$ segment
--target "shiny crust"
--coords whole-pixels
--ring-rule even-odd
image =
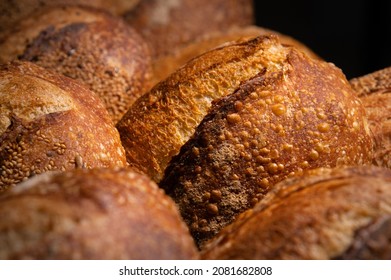
[[[31,61],[43,67],[83,82],[94,92],[98,94],[115,123],[119,120],[135,100],[150,87],[151,70],[150,52],[145,42],[134,30],[121,20],[99,10],[74,6],[49,8],[32,15],[15,27],[16,32],[10,34],[0,46],[0,50],[4,50],[3,60],[10,60],[18,56],[23,60]]]
[[[116,15],[120,15],[132,9],[141,0],[113,0],[109,1],[105,0],[2,0],[0,3],[0,38],[3,33],[6,33],[13,28],[15,23],[24,18],[30,16],[30,14],[42,8],[63,5],[85,5],[106,10]]]
[[[244,213],[232,224],[226,228],[212,241],[207,244],[202,254],[202,258],[209,259],[336,259],[380,259],[389,257],[389,217],[391,213],[391,174],[389,170],[376,167],[357,167],[341,169],[325,169],[312,171],[303,176],[281,182],[268,196],[251,210]],[[362,236],[363,234],[373,236],[369,239]]]
[[[188,44],[181,48],[177,49],[177,51],[160,57],[154,60],[153,65],[154,73],[153,80],[154,80],[153,84],[163,80],[170,74],[190,60],[211,49],[232,43],[248,40],[257,36],[274,34],[278,36],[282,44],[294,46],[304,52],[309,56],[316,59],[320,59],[311,49],[291,37],[266,28],[255,26],[248,26],[244,27],[234,27],[227,30],[223,30],[219,32],[213,32],[204,34],[194,42]]]
[[[93,170],[76,170],[62,173],[50,172],[40,175],[17,186],[0,197],[0,212],[2,216],[0,223],[0,259],[163,259],[192,259],[197,258],[196,248],[173,202],[149,179],[131,170],[117,170],[95,169]]]
[[[367,126],[364,108],[341,71],[331,64],[311,59],[294,49],[288,47],[286,56],[257,76],[244,82],[237,91],[214,102],[208,114],[197,128],[195,134],[181,149],[180,154],[172,159],[160,184],[179,206],[182,214],[199,246],[219,232],[220,229],[234,220],[238,214],[250,208],[265,196],[275,184],[289,176],[301,174],[304,170],[322,167],[336,167],[369,164],[372,156],[372,139]]]
[[[0,66],[0,175],[0,192],[34,175],[51,170],[67,170],[77,168],[107,167],[126,166],[124,150],[121,144],[118,132],[113,125],[106,111],[100,101],[93,93],[75,81],[48,71],[29,62],[16,62]]]
[[[358,93],[367,113],[368,117],[369,126],[373,134],[375,146],[374,151],[373,164],[379,166],[391,168],[391,67],[389,67],[361,77],[350,80],[352,86]]]
[[[236,91],[240,84],[257,75],[266,68],[270,67],[282,59],[285,55],[286,49],[278,44],[278,38],[273,37],[258,37],[252,40],[215,49],[206,53],[199,57],[192,60],[138,99],[117,125],[129,164],[147,174],[155,181],[160,181],[169,162],[174,155],[178,154],[181,147],[193,134],[196,128],[208,112],[213,101]]]
[[[226,30],[233,26],[246,26],[254,23],[253,10],[253,0],[201,0],[197,1],[189,0],[143,0],[125,16],[125,20],[138,31],[142,34],[145,39],[149,42],[153,51],[153,57],[156,58],[172,53],[176,53],[176,49],[191,43],[198,38],[206,33]]]

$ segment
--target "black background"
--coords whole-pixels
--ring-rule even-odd
[[[289,1],[267,0],[254,0],[256,24],[291,36],[305,44],[325,60],[333,63],[343,70],[348,79],[364,75],[391,65],[391,0],[369,0],[347,1],[341,0],[317,1],[303,0]]]

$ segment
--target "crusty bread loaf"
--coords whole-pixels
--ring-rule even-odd
[[[0,222],[0,259],[168,259],[190,259],[197,258],[196,247],[172,200],[147,177],[130,170],[90,169],[92,170],[75,170],[67,172],[48,172],[20,184],[11,189],[0,197],[0,211],[2,218]]]
[[[313,60],[294,48],[281,45],[276,36],[265,36],[215,49],[191,61],[139,99],[117,125],[126,152],[128,163],[135,166],[156,180],[175,199],[199,246],[214,235],[224,226],[229,223],[241,212],[249,208],[262,198],[274,184],[288,176],[300,173],[305,169],[369,163],[372,155],[372,142],[363,107],[342,72],[333,65],[319,60]]]
[[[126,162],[124,151],[118,134],[100,100],[96,98],[94,94],[76,81],[48,71],[29,62],[16,62],[0,66],[0,192],[9,187],[36,174],[51,170],[64,170],[77,168],[106,167],[124,166]]]
[[[154,58],[176,52],[176,49],[182,47],[208,32],[213,32],[226,30],[233,26],[246,26],[254,23],[253,8],[253,0],[200,0],[196,1],[192,0],[143,0],[133,9],[125,15],[125,20],[138,31],[142,34],[145,39],[150,43],[153,53]]]
[[[46,7],[62,5],[72,5],[76,4],[87,5],[93,7],[104,9],[116,15],[120,15],[132,9],[140,0],[112,0],[108,1],[104,0],[11,0],[4,0],[0,2],[0,38],[2,33],[7,32],[14,27],[14,24],[19,21],[19,20],[28,16],[32,13],[42,8]]]
[[[257,36],[274,34],[279,36],[280,40],[283,45],[290,45],[295,47],[306,53],[309,56],[316,59],[321,59],[313,51],[302,43],[289,36],[277,32],[272,30],[257,26],[251,25],[249,26],[241,27],[235,26],[229,29],[210,33],[206,33],[196,40],[188,44],[181,48],[177,48],[176,51],[156,58],[153,63],[153,72],[154,72],[152,85],[162,81],[182,65],[205,52],[225,44],[233,43],[247,40]]]
[[[62,6],[58,7],[49,7],[39,10],[17,24],[12,31],[0,43],[0,61],[5,62],[18,58],[31,61],[43,67],[83,82],[102,99],[105,106],[115,123],[118,121],[135,100],[150,87],[151,69],[150,53],[147,44],[137,32],[120,19],[112,16],[101,10],[78,6]]]
[[[286,180],[275,186],[274,190],[269,193],[266,198],[250,210],[241,215],[235,222],[226,228],[212,241],[207,244],[202,254],[202,258],[209,259],[360,259],[391,259],[390,225],[391,211],[391,170],[374,167],[356,168],[312,170],[301,177]]]
[[[310,59],[294,49],[274,45],[274,49],[280,48],[281,60],[269,66],[253,78],[245,81],[234,93],[215,101],[207,116],[203,119],[190,140],[181,149],[180,153],[172,159],[160,184],[180,207],[181,212],[199,245],[216,234],[221,228],[233,221],[238,214],[254,205],[278,182],[289,176],[300,174],[304,170],[314,168],[369,164],[372,154],[372,140],[366,122],[365,112],[359,100],[340,70],[330,64]]]
[[[379,166],[391,168],[391,67],[389,67],[361,77],[355,78],[350,81],[353,88],[357,91],[364,106],[368,117],[369,126],[373,134],[375,147],[374,148],[373,164]]]

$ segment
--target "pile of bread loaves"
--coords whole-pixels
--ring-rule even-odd
[[[391,68],[348,81],[341,70],[331,63],[326,62],[307,47],[291,37],[254,25],[252,0],[132,0],[101,1],[67,0],[16,0],[0,2],[0,237],[0,259],[391,259],[391,98]]]

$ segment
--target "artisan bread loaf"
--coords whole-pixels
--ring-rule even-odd
[[[63,5],[72,5],[79,4],[104,9],[116,15],[120,15],[132,9],[140,0],[113,0],[109,1],[103,0],[11,0],[13,1],[5,0],[0,2],[0,38],[2,33],[7,32],[14,27],[14,24],[20,20],[28,16],[32,13],[40,9],[47,7]]]
[[[361,77],[355,78],[350,81],[353,88],[357,91],[364,106],[368,117],[369,126],[373,134],[375,147],[374,148],[373,164],[379,166],[391,168],[391,67],[389,67]]]
[[[0,46],[1,60],[5,62],[18,58],[31,61],[43,67],[83,82],[100,97],[112,118],[114,123],[118,121],[135,100],[150,87],[151,69],[150,53],[146,43],[137,32],[120,19],[100,10],[77,6],[63,6],[59,7],[50,7],[39,10],[17,24],[11,33],[5,36]]]
[[[65,172],[49,172],[33,178],[14,187],[0,197],[0,212],[2,216],[0,223],[0,259],[140,259],[190,259],[197,258],[197,252],[194,243],[173,202],[152,182],[146,177],[131,170],[90,169],[92,170],[76,170]]]
[[[254,23],[253,8],[253,0],[200,0],[196,1],[190,0],[144,0],[139,2],[137,6],[125,15],[125,20],[138,31],[150,43],[153,53],[154,58],[176,52],[176,49],[191,43],[199,37],[208,32],[222,31],[234,26],[246,26]]]
[[[199,246],[214,235],[223,227],[233,221],[238,214],[249,208],[262,198],[277,182],[310,168],[368,164],[372,155],[372,140],[366,121],[365,112],[358,98],[341,71],[331,64],[310,58],[294,48],[281,45],[276,36],[266,36],[212,50],[191,61],[139,99],[117,125],[126,152],[128,163],[135,166],[156,180],[177,203],[183,216]]]
[[[248,40],[257,36],[274,34],[278,36],[282,45],[290,45],[296,47],[307,54],[309,56],[315,59],[321,59],[313,51],[302,43],[289,36],[277,32],[272,30],[257,26],[252,25],[244,27],[236,26],[229,29],[215,32],[207,33],[204,34],[195,41],[188,44],[180,48],[177,48],[175,52],[160,56],[153,61],[153,84],[162,81],[182,65],[205,52],[218,47],[232,43]]]
[[[36,174],[51,170],[65,170],[77,168],[107,167],[126,166],[126,160],[123,148],[121,144],[118,132],[112,124],[107,112],[97,97],[84,86],[73,80],[46,70],[29,62],[16,62],[0,66],[0,192]]]
[[[202,254],[202,258],[209,259],[354,259],[391,259],[390,223],[391,219],[391,170],[375,167],[351,167],[345,168],[315,170],[308,172],[301,177],[286,180],[278,184],[265,198],[252,209],[239,216],[237,220],[225,229],[213,240],[206,245]]]

